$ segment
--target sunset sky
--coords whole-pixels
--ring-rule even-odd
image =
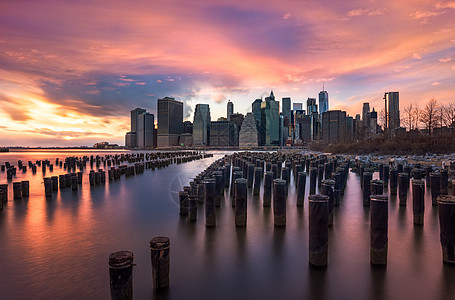
[[[324,82],[329,95],[330,108],[347,110],[350,115],[360,114],[362,102],[368,102],[379,109],[385,91],[399,91],[401,108],[412,102],[423,106],[432,96],[444,104],[455,100],[455,1],[315,1],[264,0],[199,1],[171,0],[121,1],[114,0],[42,1],[0,1],[0,146],[50,146],[90,145],[101,140],[124,145],[124,135],[129,129],[129,111],[140,106],[156,115],[156,99],[168,96],[184,101],[185,118],[192,121],[195,103],[209,103],[213,120],[226,115],[226,103],[229,98],[234,102],[234,111],[244,113],[251,111],[251,102],[273,90],[277,98],[290,97],[293,102],[305,102],[308,97],[316,97]]]

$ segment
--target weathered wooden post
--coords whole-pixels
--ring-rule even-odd
[[[189,205],[188,212],[188,221],[191,222],[196,222],[197,218],[197,212],[198,200],[197,196],[191,195],[189,195],[188,198],[188,207]]]
[[[363,175],[363,198],[363,206],[370,206],[371,185],[372,175],[374,175],[370,172],[364,172]]]
[[[224,182],[223,175],[219,173],[221,173],[221,171],[219,171],[214,174],[215,186],[215,203],[216,207],[220,207],[221,203],[221,196],[224,195],[224,187],[223,189]]]
[[[278,165],[276,164],[272,164],[271,169],[271,170],[273,174],[273,179],[277,179],[278,177]]]
[[[243,178],[240,178],[235,180],[235,226],[238,227],[244,227],[246,226],[247,218],[247,180]]]
[[[8,184],[0,184],[0,191],[2,191],[0,199],[1,203],[9,201],[8,200]]]
[[[341,180],[341,173],[337,172],[333,172],[332,174],[332,178],[335,182],[334,191],[334,206],[339,206],[341,197],[341,189],[342,185]]]
[[[159,236],[154,238],[150,241],[152,272],[153,288],[157,291],[168,288],[170,283],[170,279],[169,275],[170,271],[170,241],[168,237]]]
[[[446,169],[441,169],[440,172],[440,181],[441,195],[448,195],[448,170]]]
[[[215,200],[217,196],[216,185],[216,180],[212,179],[208,179],[204,182],[205,194],[205,205],[206,223],[206,227],[211,227],[216,226],[215,205]]]
[[[383,193],[384,188],[384,184],[383,180],[372,180],[371,183],[371,195],[382,195]]]
[[[52,179],[50,178],[44,178],[44,182],[45,194],[46,197],[52,197]]]
[[[178,193],[179,197],[179,205],[180,209],[179,214],[181,215],[185,215],[185,217],[188,213],[188,193],[184,191],[181,191]]]
[[[72,184],[71,186],[73,191],[77,191],[78,189],[78,180],[77,175],[75,176],[71,176],[71,184]]]
[[[399,191],[398,189],[399,199],[399,205],[402,206],[406,206],[407,204],[407,195],[408,187],[409,177],[408,173],[404,173],[404,172],[398,174],[398,183]]]
[[[437,199],[439,215],[440,231],[440,238],[442,250],[443,262],[448,264],[455,265],[455,196],[439,195]]]
[[[431,184],[430,184],[432,200],[432,204],[433,206],[437,205],[437,198],[440,194],[441,193],[440,182],[440,173],[436,172],[432,172],[431,174],[430,172],[430,180]]]
[[[273,182],[273,201],[274,223],[275,226],[286,226],[286,190],[285,192],[286,186],[286,181],[281,179],[274,179]]]
[[[29,197],[29,181],[21,181],[21,187],[22,197],[25,198]]]
[[[398,175],[398,173],[396,169],[391,169],[390,172],[390,194],[392,195],[396,195],[397,193]]]
[[[298,172],[297,179],[297,206],[303,206],[304,204],[304,200],[306,181],[306,174],[303,172]]]
[[[231,194],[231,201],[232,207],[235,207],[235,180],[241,178],[243,178],[243,173],[240,171],[235,171],[233,175],[232,182],[232,186],[231,184],[232,189]]]
[[[255,167],[254,172],[254,176],[253,193],[255,195],[259,195],[260,191],[260,187],[262,175],[263,169],[262,171],[262,167]]]
[[[321,194],[329,197],[329,202],[328,207],[329,211],[328,218],[328,226],[332,226],[333,224],[333,218],[334,198],[334,190],[335,182],[336,181],[327,179],[322,181],[321,188]]]
[[[424,221],[424,203],[425,189],[425,185],[424,181],[420,180],[412,180],[412,184],[413,206],[413,218],[414,224],[421,225],[423,225]]]
[[[13,182],[13,197],[15,200],[19,200],[22,199],[22,183],[20,182]]]
[[[316,190],[317,172],[317,168],[311,167],[310,168],[309,172],[310,174],[310,187],[309,194],[315,194]]]
[[[452,180],[452,195],[455,195],[455,180]]]
[[[388,189],[389,178],[390,170],[389,165],[384,165],[384,169],[383,173],[384,172],[383,176],[384,186],[385,189]]]
[[[370,203],[370,234],[371,238],[370,251],[370,263],[373,265],[383,265],[387,264],[388,240],[388,195],[372,195]]]
[[[254,168],[255,168],[254,164],[250,163],[247,166],[247,184],[249,188],[251,188],[253,184],[254,174]]]
[[[132,277],[133,261],[134,257],[132,252],[128,251],[118,251],[120,252],[111,253],[109,256],[109,264],[110,286],[111,299],[116,300],[133,300],[133,284]]]
[[[270,172],[265,172],[264,179],[263,201],[263,206],[271,206],[272,191],[273,173],[274,172],[268,171]]]
[[[329,196],[315,194],[313,195],[309,195],[309,261],[310,265],[320,268],[323,268],[327,267],[328,261],[328,225],[329,203]]]

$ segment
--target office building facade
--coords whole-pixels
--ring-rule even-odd
[[[208,104],[197,104],[195,110],[193,124],[193,146],[206,146],[210,145],[210,130],[211,122],[210,109]]]
[[[157,134],[158,135],[157,139],[158,147],[166,147],[179,146],[179,139],[180,135],[183,131],[183,102],[178,101],[173,98],[169,97],[165,97],[157,100],[158,127]]]

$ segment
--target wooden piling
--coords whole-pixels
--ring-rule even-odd
[[[432,203],[433,206],[437,205],[437,198],[440,194],[441,193],[440,182],[440,178],[441,176],[439,172],[434,172],[430,173],[430,187],[431,191]]]
[[[204,183],[205,201],[206,227],[212,227],[216,226],[215,204],[215,200],[217,196],[216,185],[216,181],[213,179],[207,179]]]
[[[412,184],[413,214],[413,220],[414,224],[419,225],[423,225],[424,223],[424,203],[425,203],[424,199],[425,195],[425,185],[424,181],[420,180],[412,180]]]
[[[111,300],[133,300],[133,284],[132,277],[133,261],[134,257],[132,251],[118,251],[120,252],[111,253],[109,257],[109,270],[110,284]]]
[[[388,241],[388,195],[372,195],[370,201],[370,238],[371,236],[370,245],[370,263],[373,265],[387,265]]]
[[[21,200],[22,198],[22,183],[20,182],[13,182],[13,196],[14,200]]]
[[[265,207],[271,206],[272,187],[273,177],[273,172],[267,171],[269,172],[265,172],[264,179],[263,199],[263,206],[267,206]]]
[[[329,203],[329,196],[323,195],[315,194],[309,196],[309,261],[310,265],[319,268],[326,268],[328,264],[328,225]]]
[[[399,201],[399,205],[402,206],[406,206],[407,204],[407,195],[408,187],[409,177],[408,173],[404,172],[398,174],[398,187]]]
[[[240,178],[235,180],[235,226],[238,227],[244,227],[246,226],[247,218],[247,180],[243,178]]]
[[[286,226],[286,190],[285,192],[286,186],[286,181],[281,179],[274,179],[273,182],[273,202],[274,224],[276,226]]]
[[[304,200],[306,181],[306,174],[303,172],[298,172],[297,179],[297,206],[301,206],[300,207],[304,205]]]
[[[440,239],[442,250],[443,262],[451,265],[455,265],[455,196],[439,195],[437,199],[439,215],[440,231]]]
[[[170,241],[168,237],[159,236],[154,238],[150,241],[152,272],[153,288],[157,291],[168,288],[170,283],[170,279],[169,275],[170,271]]]

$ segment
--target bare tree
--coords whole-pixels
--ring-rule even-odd
[[[455,102],[451,102],[444,106],[443,119],[444,117],[444,125],[450,128],[454,128],[455,126]]]
[[[421,111],[417,104],[416,104],[413,111],[413,121],[414,125],[413,126],[414,129],[418,129],[419,127],[420,117]]]
[[[404,113],[402,116],[402,122],[404,126],[408,128],[408,129],[410,132],[413,128],[413,116],[414,108],[412,103],[410,104],[403,109]]]
[[[439,104],[435,98],[431,98],[429,101],[421,111],[420,116],[420,121],[423,125],[425,129],[428,129],[429,135],[432,136],[432,132],[438,120],[437,121],[438,116],[437,116],[439,108]]]

